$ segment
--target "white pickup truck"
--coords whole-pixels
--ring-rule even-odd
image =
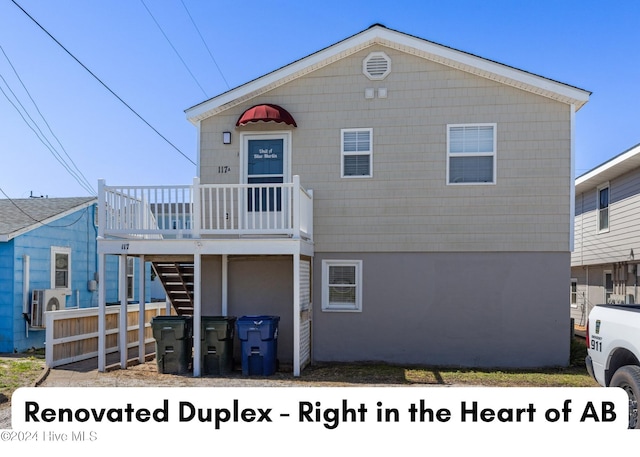
[[[590,313],[586,333],[587,345],[586,368],[590,375],[602,386],[623,388],[629,396],[629,428],[640,429],[640,422],[638,414],[638,404],[640,400],[640,304],[605,304],[595,306]]]

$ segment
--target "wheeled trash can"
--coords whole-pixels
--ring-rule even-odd
[[[259,315],[254,316],[243,316],[238,319],[236,324],[238,337],[241,343],[242,363],[242,374],[246,376],[255,375],[260,375],[267,376],[275,373],[277,365],[277,343],[279,316]]]
[[[236,317],[216,316],[201,316],[201,360],[202,374],[207,375],[228,374],[233,371],[233,343],[235,332],[235,327]]]
[[[178,374],[182,374],[189,371],[192,360],[192,348],[193,344],[192,331],[192,318],[188,316],[156,316],[151,320],[151,324],[155,341],[157,369],[159,373]]]

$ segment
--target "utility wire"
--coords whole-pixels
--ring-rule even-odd
[[[188,9],[183,0],[181,2],[200,38],[210,56],[212,60],[219,72],[227,87],[227,90],[231,88],[218,64],[206,42],[203,37],[200,31]]]
[[[208,98],[208,95],[197,79],[192,72],[180,54],[174,46],[162,28],[149,9],[145,3],[144,0],[140,0],[142,4],[146,10],[169,44],[180,60],[187,71],[206,97]]]
[[[196,163],[163,135],[137,112],[119,96],[96,75],[65,47],[34,18],[15,1],[17,0],[10,0],[43,31],[57,44],[71,57],[80,65],[106,89],[142,121],[167,143],[186,159],[194,165],[196,165]]]
[[[41,138],[42,132],[25,109],[25,113],[35,125],[35,128],[29,123],[20,110],[7,94],[1,86],[0,91],[21,116],[23,120],[43,144],[53,154],[56,159],[74,178],[81,186],[91,194],[96,195],[95,191],[91,188],[86,186],[80,179],[74,171],[69,168],[69,167],[60,155],[54,149],[50,142],[45,138]],[[4,77],[0,76],[0,79],[6,83]],[[15,93],[9,89],[15,98]],[[36,127],[40,131],[40,135],[36,130]],[[18,100],[19,104],[24,108]]]
[[[13,70],[15,75],[30,99],[38,113],[64,153],[71,163],[75,171],[68,166],[65,159],[58,153],[53,151],[55,148],[47,138],[38,125],[28,112],[15,93],[11,88],[6,80],[0,75],[5,84],[16,100],[50,146],[50,150],[73,177],[86,190],[93,195],[97,195],[96,191],[69,155],[57,136],[55,134],[22,80],[16,69],[0,44],[0,50]]]

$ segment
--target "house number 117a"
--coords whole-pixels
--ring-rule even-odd
[[[229,173],[231,169],[230,168],[229,166],[218,166],[218,173],[222,174]]]

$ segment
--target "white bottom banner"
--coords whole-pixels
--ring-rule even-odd
[[[610,437],[619,436],[616,441],[640,437],[640,433],[627,430],[629,410],[628,396],[621,388],[484,388],[440,387],[214,388],[21,388],[12,397],[12,430],[1,431],[0,449],[51,448],[61,444],[66,451],[78,450],[78,454],[109,444],[145,445],[144,449],[162,451],[209,448],[217,454],[299,455],[308,446],[315,456],[321,450],[370,452],[374,455],[405,450],[440,451],[455,449],[459,451],[488,449],[508,453],[547,449],[550,442],[559,447],[566,441],[575,448],[584,449],[585,439],[608,441]],[[581,438],[578,443],[571,444],[571,436]]]

